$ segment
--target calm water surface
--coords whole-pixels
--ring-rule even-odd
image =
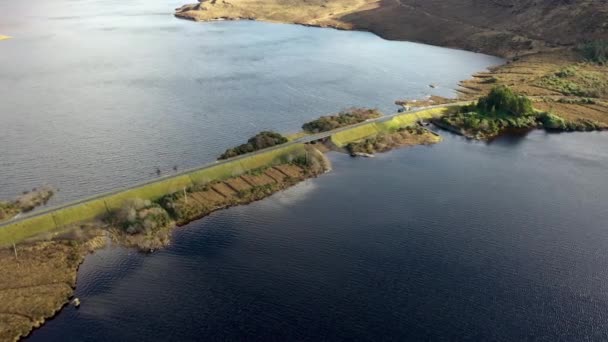
[[[368,33],[249,22],[199,24],[174,18],[172,12],[184,0],[53,0],[29,2],[0,0],[0,33],[15,37],[0,44],[0,193],[0,198],[10,198],[32,187],[47,183],[60,189],[53,203],[64,202],[154,178],[157,166],[166,174],[175,166],[182,169],[212,161],[222,152],[261,130],[295,132],[307,120],[352,106],[371,106],[393,113],[396,99],[420,97],[432,93],[452,96],[458,81],[502,60],[490,56],[411,43],[386,41]],[[430,82],[440,84],[439,90],[429,89]]]
[[[334,171],[256,203],[219,212],[177,230],[172,247],[148,256],[121,249],[109,249],[89,257],[81,267],[76,294],[82,301],[81,309],[67,308],[58,317],[32,335],[31,341],[206,340],[297,340],[308,341],[331,340],[543,340],[547,341],[608,340],[606,317],[608,310],[608,183],[606,178],[608,134],[574,134],[554,135],[536,132],[523,139],[503,139],[487,145],[448,135],[442,144],[395,151],[370,159],[354,159],[333,153]]]
[[[150,256],[112,247],[87,258],[80,271],[76,293],[83,303],[79,310],[69,307],[28,338],[33,341],[342,340],[607,340],[608,284],[608,134],[602,133],[551,135],[536,131],[525,138],[504,138],[487,145],[448,135],[442,144],[395,151],[367,160],[332,154],[334,171],[256,203],[219,212],[177,230],[171,246]],[[442,85],[433,93],[450,96],[458,80],[501,60],[488,56],[409,43],[385,41],[370,34],[248,22],[200,24],[173,19],[170,14],[179,1],[54,0],[42,2],[0,1],[0,33],[16,37],[0,43],[0,197],[9,197],[34,186],[47,183],[62,189],[54,201],[58,203],[152,178],[156,166],[167,172],[175,165],[184,168],[210,161],[224,149],[263,129],[295,132],[303,121],[350,106],[365,105],[392,112],[396,98],[428,96],[430,82]]]

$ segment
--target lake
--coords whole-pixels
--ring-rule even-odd
[[[0,33],[15,37],[0,43],[0,147],[0,198],[11,198],[35,186],[50,185],[60,190],[50,204],[58,204],[126,186],[156,177],[157,167],[164,175],[172,173],[174,165],[181,170],[213,161],[226,149],[243,142],[261,130],[273,130],[285,133],[297,132],[303,123],[319,116],[354,106],[376,107],[387,113],[396,111],[395,100],[422,97],[431,94],[453,96],[458,82],[489,66],[502,63],[502,59],[485,55],[412,43],[388,41],[366,32],[348,32],[299,26],[249,22],[195,23],[174,18],[171,14],[181,1],[86,1],[58,0],[33,4],[5,1],[0,3]],[[430,89],[430,83],[438,83],[439,89]]]
[[[334,171],[261,201],[215,213],[178,229],[171,246],[149,256],[123,249],[110,248],[87,258],[80,270],[76,293],[83,303],[79,309],[69,307],[31,336],[31,341],[200,340],[213,341],[228,340],[301,341],[336,340],[482,340],[607,340],[605,314],[608,309],[608,184],[606,180],[608,135],[599,133],[550,135],[537,130],[525,138],[505,138],[488,145],[444,133],[445,141],[437,145],[398,150],[370,159],[353,159],[345,155],[331,154]]]
[[[608,133],[549,134],[537,130],[524,137],[504,137],[487,144],[441,132],[445,139],[438,145],[396,150],[368,160],[330,152],[334,171],[254,203],[221,211],[177,229],[171,246],[148,256],[123,248],[108,248],[88,257],[79,271],[76,295],[83,302],[80,308],[67,307],[28,338],[32,341],[343,340],[377,341],[382,340],[607,340],[605,317],[608,307],[608,148]],[[32,4],[18,1],[0,3],[0,33],[15,37],[0,43],[0,146],[0,197],[9,198],[43,183],[59,188],[54,205],[153,178],[157,167],[165,174],[211,161],[225,149],[264,129],[295,133],[304,121],[353,106],[377,107],[387,113],[395,111],[395,99],[454,94],[458,81],[503,60],[495,57],[412,43],[386,41],[368,33],[251,22],[192,23],[170,16],[179,1],[56,0]]]

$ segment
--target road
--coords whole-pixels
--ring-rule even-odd
[[[408,114],[413,114],[435,108],[442,108],[465,105],[470,103],[469,100],[464,102],[457,102],[449,104],[421,107],[405,112],[382,116],[378,118],[372,119],[356,124],[343,127],[330,131],[305,136],[286,143],[228,159],[215,161],[196,168],[187,169],[178,173],[160,177],[136,184],[127,188],[123,188],[85,198],[75,201],[43,209],[27,214],[19,215],[11,220],[0,223],[0,228],[22,221],[58,210],[78,205],[87,202],[137,188],[146,185],[184,175],[216,166],[243,159],[263,153],[292,145],[308,143],[327,138],[336,133],[371,123],[376,122],[383,122],[391,119],[397,116]]]

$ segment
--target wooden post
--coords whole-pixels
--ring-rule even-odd
[[[183,189],[185,201],[186,206],[188,203],[188,199],[187,195],[186,188],[185,186]]]
[[[16,261],[18,261],[18,256],[15,243],[13,241],[13,247]]]

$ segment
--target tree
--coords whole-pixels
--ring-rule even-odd
[[[502,113],[505,114],[517,116],[524,116],[532,114],[534,112],[531,100],[524,96],[516,95],[509,87],[502,85],[492,88],[488,95],[479,99],[477,105],[477,109],[487,113],[498,114]]]

